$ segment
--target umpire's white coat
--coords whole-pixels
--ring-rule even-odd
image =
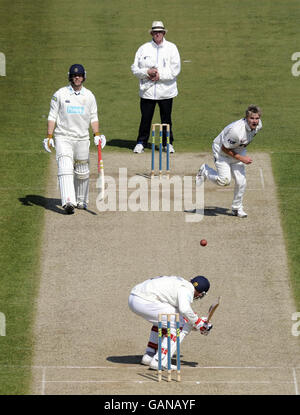
[[[137,50],[134,61],[131,67],[132,72],[139,80],[140,89],[139,94],[141,98],[148,99],[159,100],[172,98],[178,95],[177,83],[176,79],[180,72],[181,68],[180,56],[177,48],[175,44],[164,39],[161,44],[157,45],[153,40],[144,44]],[[159,81],[153,82],[148,79],[147,72],[151,67],[157,68],[159,73],[160,78]]]

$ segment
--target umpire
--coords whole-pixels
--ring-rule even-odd
[[[137,140],[137,143],[134,149],[134,153],[142,153],[148,141],[153,117],[156,105],[158,104],[160,112],[161,123],[165,123],[170,125],[170,152],[174,153],[173,141],[172,122],[171,114],[172,112],[173,98],[178,95],[177,84],[176,79],[180,72],[181,68],[180,56],[176,45],[166,40],[165,35],[167,31],[162,21],[153,21],[152,27],[149,31],[152,37],[152,41],[145,43],[137,50],[134,61],[131,67],[132,72],[139,80],[139,87],[141,118]],[[163,145],[166,146],[166,138],[164,133],[163,140]]]

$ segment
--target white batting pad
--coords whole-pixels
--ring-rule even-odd
[[[82,203],[88,204],[89,185],[89,164],[87,160],[83,161],[76,160],[75,162],[74,179],[74,184],[77,203],[80,202],[84,202]]]
[[[74,186],[74,178],[73,161],[70,156],[61,156],[57,158],[58,170],[58,179],[61,197],[62,206],[69,202],[76,206],[76,200]]]

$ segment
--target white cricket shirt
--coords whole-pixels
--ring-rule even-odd
[[[59,89],[53,96],[51,100],[48,119],[57,123],[54,132],[55,136],[66,137],[78,139],[89,139],[89,127],[92,122],[98,121],[97,109],[97,105],[95,97],[91,91],[84,87],[83,86],[79,92],[75,92],[71,85]]]
[[[230,157],[221,150],[223,144],[226,149],[232,149],[236,152],[240,154],[245,152],[245,147],[249,145],[252,140],[259,130],[262,129],[262,122],[260,119],[258,125],[255,130],[251,130],[245,117],[232,123],[226,126],[218,136],[214,139],[212,149],[213,147],[213,151],[220,155]]]
[[[177,308],[178,308],[180,314],[189,320],[192,324],[196,322],[198,318],[197,314],[195,314],[191,307],[194,297],[194,287],[191,282],[188,281],[181,277],[175,276],[162,276],[147,280],[137,285],[132,289],[131,294],[138,296],[148,301],[160,302],[167,303]]]

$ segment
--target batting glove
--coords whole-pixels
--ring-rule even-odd
[[[106,137],[103,135],[96,134],[95,136],[94,134],[94,142],[97,147],[99,143],[100,141],[101,143],[101,148],[103,149],[106,144]]]
[[[206,317],[201,317],[203,318],[199,318],[194,324],[194,327],[195,329],[200,331],[200,333],[204,335],[208,335],[209,332],[212,328],[213,327],[211,323],[208,322]]]
[[[51,153],[51,147],[55,148],[54,142],[53,138],[48,137],[43,140],[43,146],[45,150],[46,151],[50,153]]]

